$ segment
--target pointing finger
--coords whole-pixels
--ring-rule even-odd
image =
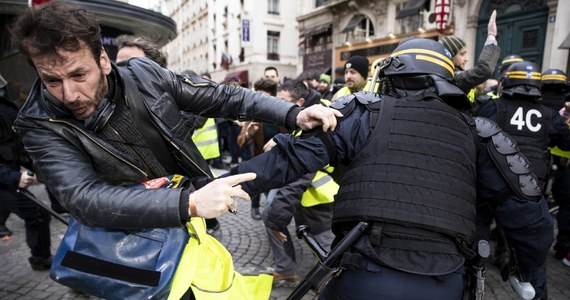
[[[249,172],[251,173],[248,173],[233,175],[217,179],[215,180],[218,180],[233,186],[237,185],[243,182],[250,181],[255,179],[257,175],[255,173]]]

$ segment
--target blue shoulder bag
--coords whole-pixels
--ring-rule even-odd
[[[170,289],[171,282],[186,244],[189,239],[189,235],[185,227],[171,228],[160,228],[136,230],[115,229],[92,227],[80,224],[75,218],[71,217],[68,228],[54,257],[50,273],[50,277],[58,283],[88,294],[107,299],[162,299],[168,296]],[[153,180],[165,180],[165,184],[160,188],[171,187],[179,187],[179,182],[187,179],[179,175],[174,175]]]

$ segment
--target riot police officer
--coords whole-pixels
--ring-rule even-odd
[[[482,177],[497,175],[494,181],[509,189],[516,200],[538,200],[542,196],[538,182],[513,142],[488,120],[475,121],[463,111],[471,107],[468,98],[453,82],[453,63],[448,51],[441,44],[429,39],[416,38],[402,42],[381,65],[382,93],[359,92],[340,99],[332,105],[344,114],[334,132],[324,133],[317,131],[305,134],[299,138],[288,135],[279,135],[274,138],[276,145],[273,149],[231,170],[231,173],[257,172],[257,180],[241,185],[246,192],[255,193],[282,185],[328,164],[342,171],[340,188],[335,200],[332,229],[337,237],[336,245],[358,221],[367,221],[369,225],[363,236],[343,255],[339,263],[344,271],[332,279],[322,292],[320,299],[460,299],[464,292],[465,261],[474,257],[475,221],[478,181],[483,184]],[[509,156],[517,157],[509,168]],[[500,151],[508,145],[508,156]],[[478,174],[477,170],[483,167],[488,171]]]
[[[553,197],[559,208],[557,215],[556,214],[558,231],[554,248],[556,260],[565,258],[570,261],[570,189],[567,188],[570,186],[570,151],[564,151],[555,146],[550,148],[550,151],[553,156],[553,162],[556,167],[553,174],[554,178],[551,191]],[[541,83],[542,99],[543,104],[551,108],[557,112],[561,111],[565,113],[565,103],[570,101],[570,89],[565,72],[558,69],[548,69],[542,73]],[[567,123],[570,117],[566,115],[565,119]]]
[[[489,101],[481,105],[478,112],[479,116],[486,117],[496,121],[498,125],[516,141],[522,153],[529,159],[532,169],[538,178],[542,187],[545,187],[550,168],[550,160],[546,151],[548,146],[557,145],[563,149],[570,149],[570,131],[559,114],[541,103],[541,74],[537,65],[531,62],[524,61],[514,63],[508,67],[502,79],[499,91],[500,97],[494,101]],[[531,282],[536,291],[537,298],[546,297],[545,267],[546,257],[553,240],[553,225],[544,198],[537,202],[521,202],[509,201],[511,193],[495,188],[492,192],[487,188],[481,192],[482,196],[478,212],[489,208],[494,209],[498,223],[502,226],[509,247],[511,251],[511,258],[508,264],[502,269],[503,279],[513,273],[518,272],[522,280]],[[485,232],[479,232],[484,236]],[[488,185],[493,187],[492,182]]]

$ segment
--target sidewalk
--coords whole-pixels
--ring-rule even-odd
[[[14,215],[10,215],[7,225],[14,233],[12,239],[6,242],[0,242],[0,260],[2,264],[2,270],[0,274],[0,299],[6,300],[13,299],[98,299],[78,293],[56,283],[49,278],[49,272],[43,272],[33,271],[28,264],[29,250],[25,243],[24,222]],[[251,219],[249,211],[250,207],[249,202],[240,201],[238,215],[226,214],[220,218],[221,228],[214,234],[227,248],[233,255],[236,269],[243,274],[262,273],[271,267],[272,259],[265,231],[262,222]],[[564,266],[550,255],[547,262],[547,270],[549,299],[560,300],[570,299],[570,268]],[[509,286],[501,280],[497,269],[489,263],[487,271],[486,290],[486,299],[517,299]],[[308,272],[316,262],[307,246],[303,245],[302,241],[295,239],[298,263],[304,273]],[[51,226],[52,232],[52,247],[54,254],[66,227],[57,220],[52,218]],[[273,289],[270,300],[276,300],[286,299],[293,288],[278,287]],[[37,185],[30,189],[38,198],[47,203],[48,199],[43,186]],[[294,227],[290,224],[289,228],[294,234]],[[310,294],[303,299],[313,299]]]

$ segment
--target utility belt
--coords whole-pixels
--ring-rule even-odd
[[[385,264],[379,263],[372,259],[362,255],[358,253],[349,252],[345,252],[341,258],[340,267],[346,270],[366,270],[373,273],[378,272],[385,268],[397,271],[401,271],[388,266]],[[459,268],[451,273],[454,273],[464,275],[466,274],[466,268]]]
[[[458,238],[454,239],[446,235],[421,229],[382,223],[383,222],[374,222],[369,228],[343,256],[340,262],[341,267],[352,270],[362,268],[362,261],[370,260],[381,266],[415,274],[435,276],[448,274],[462,268],[466,258],[474,255],[469,243]]]

